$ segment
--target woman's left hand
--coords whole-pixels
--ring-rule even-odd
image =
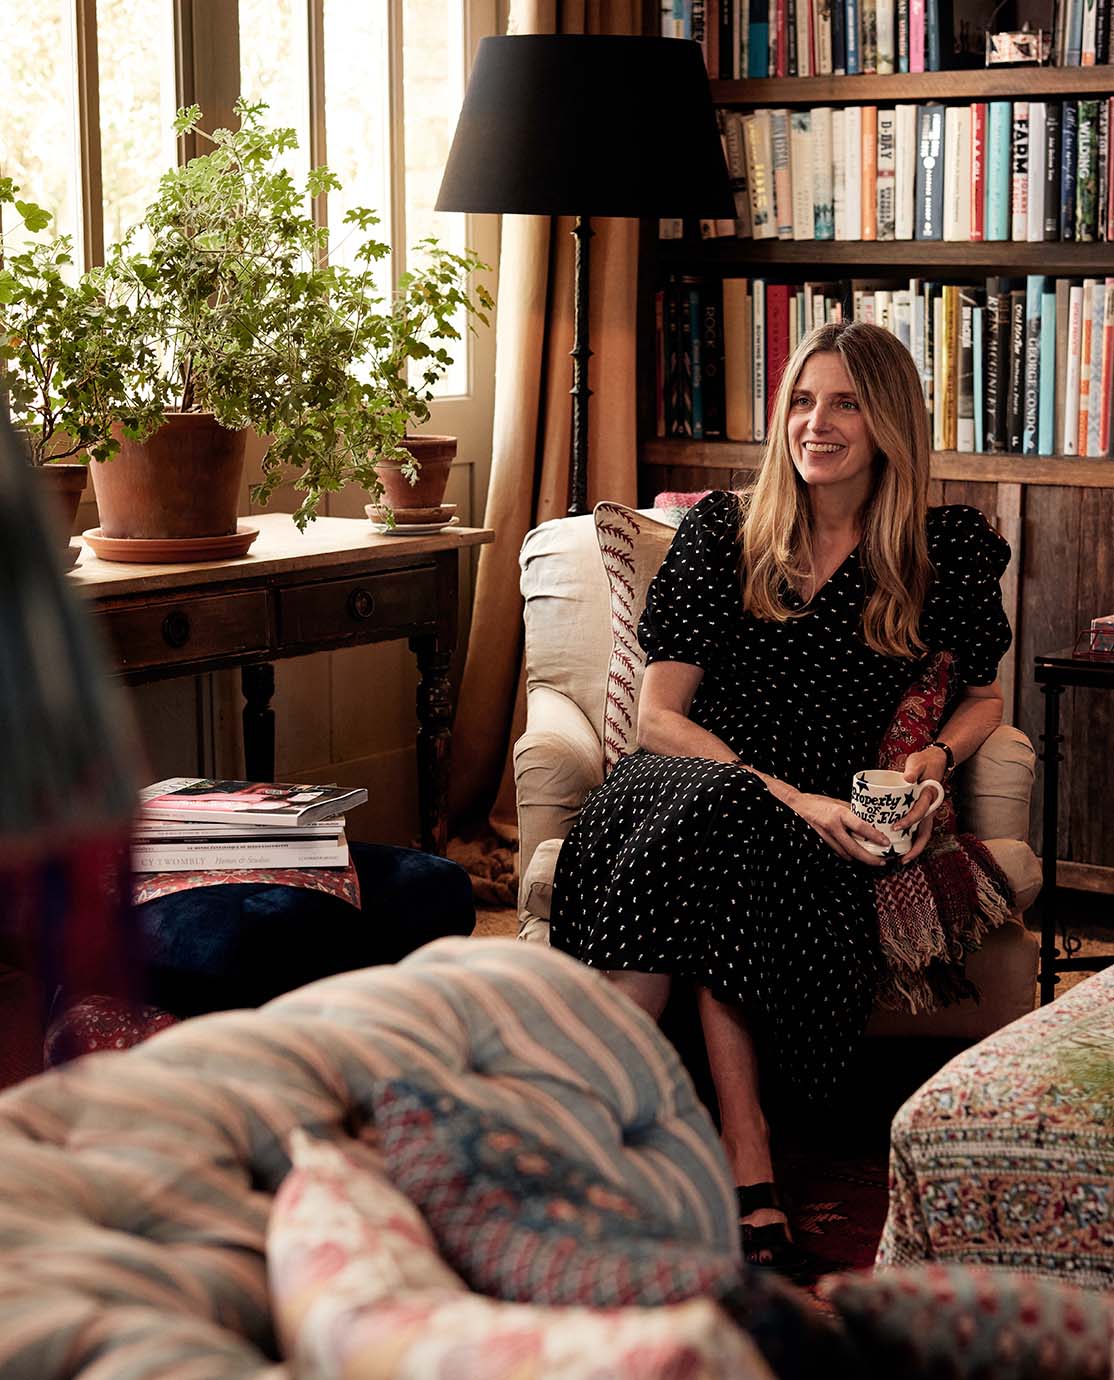
[[[901,865],[905,866],[915,861],[923,852],[931,837],[935,812],[928,814],[935,797],[935,792],[923,791],[906,816],[905,823],[914,830],[911,849],[901,858]],[[933,779],[942,783],[946,768],[946,755],[937,747],[907,755],[903,769],[903,775],[906,781],[922,781]]]

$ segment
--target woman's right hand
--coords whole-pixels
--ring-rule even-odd
[[[806,821],[833,851],[846,860],[863,863],[873,867],[883,867],[883,860],[862,846],[864,841],[888,847],[889,841],[881,832],[855,815],[847,802],[818,794],[797,793],[789,803],[791,808]]]

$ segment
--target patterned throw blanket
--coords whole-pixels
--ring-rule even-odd
[[[906,867],[895,866],[875,879],[875,899],[883,961],[877,1002],[894,1010],[928,1011],[978,992],[965,973],[965,957],[978,948],[987,933],[1010,919],[1012,895],[1008,881],[983,843],[970,833],[959,834],[950,788],[935,815],[931,840],[919,859]],[[958,687],[953,653],[936,653],[900,703],[880,748],[878,767],[900,771],[908,754],[925,749],[936,737]]]

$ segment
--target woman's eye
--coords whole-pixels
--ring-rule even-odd
[[[791,404],[794,407],[807,406],[809,400],[804,395],[793,398]]]
[[[858,402],[852,399],[844,399],[841,405],[854,411],[858,411]]]

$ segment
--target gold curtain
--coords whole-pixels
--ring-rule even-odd
[[[453,817],[460,826],[474,828],[487,816],[494,831],[506,839],[516,836],[511,750],[525,723],[525,689],[522,664],[522,603],[519,593],[518,552],[529,529],[566,512],[570,449],[574,249],[571,218],[510,216],[503,219],[497,306],[495,395],[492,468],[483,524],[495,530],[496,542],[481,549],[468,650],[453,739]],[[590,316],[588,506],[604,499],[634,504],[636,496],[635,326],[638,222],[631,219],[594,220],[590,252]],[[549,33],[636,34],[643,32],[643,0],[511,0],[508,28],[510,34]]]

